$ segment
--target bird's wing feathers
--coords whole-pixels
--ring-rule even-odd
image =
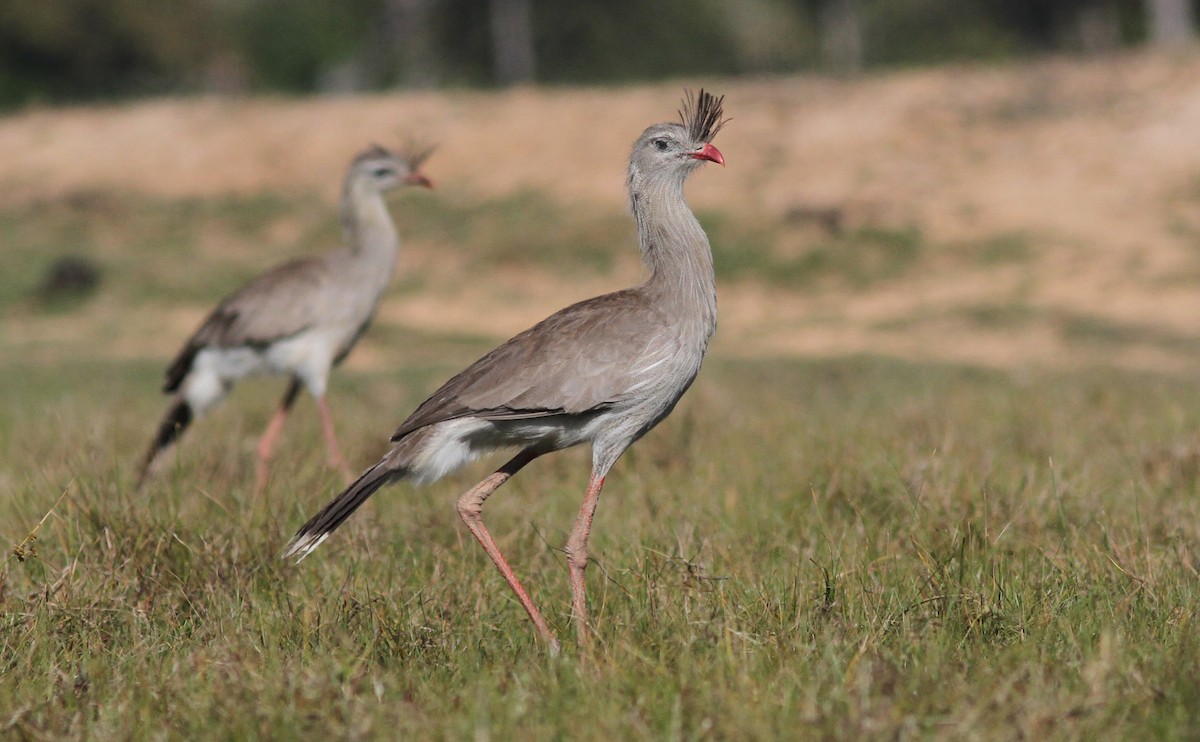
[[[676,354],[678,342],[667,321],[634,289],[597,297],[566,308],[496,348],[444,384],[400,425],[392,440],[397,441],[416,430],[443,421],[465,417],[489,419],[523,419],[563,414],[579,414],[619,404],[640,387],[642,374],[662,359]]]
[[[197,354],[206,347],[260,346],[303,332],[320,318],[321,302],[313,300],[327,278],[321,258],[309,258],[283,264],[258,276],[219,304],[181,350],[167,371],[164,392],[175,392],[188,373]]]

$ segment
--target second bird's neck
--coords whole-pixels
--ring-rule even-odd
[[[382,194],[377,191],[363,192],[349,186],[342,197],[341,216],[347,244],[354,255],[377,265],[381,271],[394,265],[399,245],[398,234]]]
[[[630,179],[632,208],[637,224],[643,259],[651,273],[643,288],[659,300],[679,305],[681,317],[695,320],[707,338],[716,327],[716,287],[710,244],[704,231],[685,201],[682,178],[640,178],[636,176]]]

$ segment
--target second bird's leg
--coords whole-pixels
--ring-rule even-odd
[[[291,379],[280,404],[265,430],[259,442],[257,452],[256,479],[255,491],[260,492],[265,488],[268,472],[268,464],[276,441],[300,390],[300,382],[296,378]]]
[[[354,479],[354,473],[349,467],[341,452],[337,442],[333,423],[326,398],[322,396],[316,400],[321,419],[322,429],[328,449],[330,466],[339,470],[349,479]]]
[[[584,575],[588,562],[587,544],[600,492],[604,483],[604,477],[593,473],[590,478],[587,490],[574,528],[568,540],[566,548],[572,593],[572,618],[576,625],[578,641],[581,646],[589,643],[588,616],[586,602],[586,586]]]
[[[499,487],[538,455],[528,450],[523,451],[460,497],[457,506],[460,516],[468,528],[483,547],[515,594],[534,624],[539,634],[547,643],[553,653],[558,654],[559,644],[544,618],[518,580],[496,545],[481,519],[482,503]]]

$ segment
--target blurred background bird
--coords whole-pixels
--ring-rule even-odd
[[[262,274],[220,303],[188,341],[167,370],[163,391],[174,397],[139,468],[137,486],[141,488],[161,458],[193,421],[221,401],[238,380],[257,373],[289,376],[287,390],[261,438],[257,450],[256,489],[265,487],[273,445],[302,386],[307,388],[317,403],[331,467],[348,469],[338,444],[326,397],[329,371],[344,359],[368,327],[395,268],[400,240],[383,196],[388,190],[407,185],[431,187],[431,182],[419,169],[429,152],[399,155],[374,145],[354,158],[345,177],[340,207],[346,245],[325,255],[288,262]]]

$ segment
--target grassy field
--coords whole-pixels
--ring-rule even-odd
[[[342,485],[325,465],[315,409],[305,397],[285,430],[267,491],[253,495],[254,444],[283,389],[280,381],[253,380],[190,431],[175,457],[141,494],[132,492],[133,469],[165,404],[157,390],[163,367],[214,300],[268,264],[336,242],[335,179],[290,178],[312,155],[230,157],[236,188],[195,178],[225,170],[193,161],[158,191],[137,184],[184,152],[207,152],[279,107],[295,107],[297,133],[334,112],[361,119],[385,101],[160,103],[107,111],[47,111],[0,123],[0,140],[15,156],[0,165],[0,619],[0,738],[798,739],[1194,739],[1200,731],[1200,387],[1200,335],[1196,329],[1200,163],[1151,155],[1164,139],[1146,136],[1200,114],[1169,97],[1193,89],[1200,57],[965,73],[962,96],[940,97],[952,73],[853,81],[764,81],[731,88],[730,168],[697,177],[697,209],[715,243],[723,323],[700,378],[673,415],[617,462],[599,506],[588,573],[596,646],[575,646],[563,546],[587,481],[588,451],[570,451],[534,463],[488,501],[485,520],[565,645],[562,657],[549,658],[495,569],[456,517],[454,498],[499,462],[490,460],[426,488],[387,488],[301,566],[277,558],[292,532]],[[593,185],[578,173],[511,165],[475,173],[453,141],[480,122],[495,125],[502,158],[528,154],[529,144],[505,138],[536,108],[551,120],[584,121],[596,97],[622,101],[603,116],[641,116],[663,89],[416,95],[410,104],[431,121],[451,109],[450,143],[428,167],[444,187],[393,201],[406,245],[397,282],[365,340],[333,378],[330,403],[345,451],[357,466],[374,462],[397,422],[452,371],[560,304],[637,280],[633,229],[621,206],[620,150],[603,180],[615,195],[578,208]],[[1101,208],[1124,170],[1080,165],[1071,209],[1043,194],[1004,197],[1054,180],[1007,163],[1006,151],[1051,163],[1065,138],[1070,165],[1114,138],[1145,145],[1129,211]],[[832,228],[809,205],[808,145],[819,175],[843,155],[879,152],[833,177],[848,188],[833,201],[847,221]],[[66,253],[90,258],[101,283],[87,295],[47,298],[36,289],[52,262]],[[63,130],[114,131],[143,118],[145,147],[103,173],[115,150],[67,138]],[[754,139],[791,126],[797,99],[814,119],[772,168]],[[755,167],[796,196],[753,207]],[[162,120],[191,122],[194,149],[157,140]],[[578,143],[551,126],[549,162],[563,163]],[[570,183],[564,192],[508,180],[513,171]],[[1039,80],[1062,95],[1027,96]],[[889,115],[863,120],[871,100]]]
[[[1184,380],[1116,372],[1022,375],[862,358],[823,362],[725,360],[717,356],[675,416],[631,451],[615,470],[598,515],[590,582],[598,647],[583,653],[572,642],[563,544],[586,479],[587,458],[581,450],[538,462],[489,502],[488,522],[567,645],[557,661],[547,656],[503,582],[457,520],[452,499],[482,468],[423,489],[388,489],[313,557],[297,567],[276,558],[290,532],[337,487],[337,476],[321,467],[313,410],[302,409],[281,453],[277,477],[263,497],[251,497],[252,441],[270,406],[248,392],[195,430],[175,467],[140,496],[129,493],[130,469],[157,408],[150,391],[157,371],[142,364],[75,364],[46,368],[5,364],[3,521],[5,537],[23,553],[8,556],[0,585],[0,731],[15,738],[222,737],[591,738],[659,739],[899,736],[1002,738],[1191,737],[1200,708],[1196,607],[1200,598],[1200,394]],[[350,450],[366,460],[379,449],[390,421],[446,367],[343,376],[336,387]],[[443,348],[448,359],[475,350],[457,341]],[[33,541],[22,540],[49,513]]]
[[[899,736],[1076,738],[1193,735],[1200,702],[1196,607],[1200,601],[1200,392],[1183,376],[1117,370],[1003,371],[855,356],[823,361],[736,357],[736,339],[720,339],[698,383],[673,416],[618,463],[600,507],[589,576],[598,646],[586,653],[572,644],[563,543],[580,499],[589,459],[582,449],[537,462],[489,502],[488,522],[568,646],[559,659],[548,658],[504,584],[458,521],[452,500],[487,464],[425,489],[388,489],[299,568],[276,558],[289,533],[338,488],[338,476],[323,466],[314,410],[305,400],[284,438],[273,483],[261,497],[251,495],[253,443],[279,392],[278,382],[251,382],[193,430],[172,466],[141,495],[130,492],[131,469],[163,404],[155,390],[162,363],[106,357],[102,335],[75,349],[8,341],[0,370],[0,522],[10,551],[0,575],[0,733],[16,738],[220,737],[595,738],[657,739]],[[363,350],[405,357],[395,368],[353,367],[334,377],[333,401],[346,447],[361,465],[377,457],[392,426],[442,378],[486,348],[493,338],[418,332],[384,321]],[[98,305],[171,304],[143,278],[72,305],[44,307],[9,285],[9,316],[68,320]],[[198,250],[182,305],[231,281],[229,262]],[[162,224],[163,211],[225,230],[193,215],[231,210],[149,202],[127,208],[127,230]],[[550,270],[562,257],[534,250],[527,259]],[[305,212],[304,200],[244,207]],[[229,239],[258,239],[233,221]],[[104,231],[90,218],[81,232]]]

